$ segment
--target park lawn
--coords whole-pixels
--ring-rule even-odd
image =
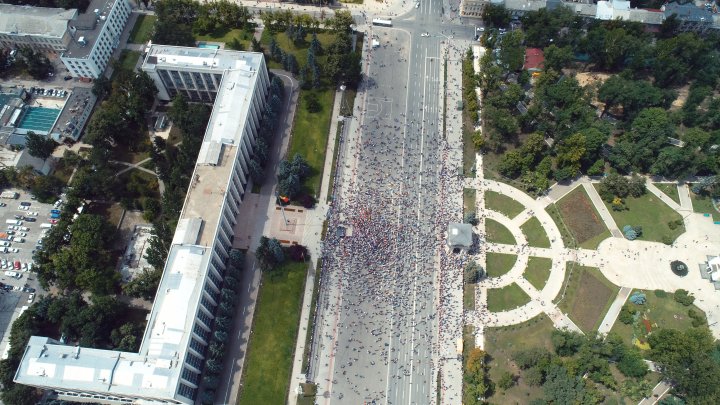
[[[291,159],[298,152],[307,162],[311,169],[310,174],[305,180],[304,185],[308,192],[315,195],[319,194],[325,159],[327,143],[330,127],[335,92],[333,88],[328,88],[323,90],[301,90],[301,99],[311,92],[315,93],[321,106],[320,111],[312,113],[307,110],[304,102],[300,102],[296,108],[292,133],[287,158]]]
[[[720,221],[720,214],[714,207],[712,202],[711,197],[704,195],[699,195],[691,192],[690,190],[690,195],[694,212],[705,214],[711,214],[714,221]]]
[[[463,304],[464,310],[475,310],[475,295],[476,283],[464,283],[463,288]]]
[[[602,319],[618,293],[620,288],[605,278],[597,268],[584,266],[571,262],[567,262],[566,274],[563,286],[564,298],[562,298],[562,290],[559,299],[559,308],[585,333],[594,333],[600,325]]]
[[[668,222],[678,220],[682,221],[682,216],[672,209],[651,193],[647,192],[639,198],[629,197],[624,200],[627,209],[623,211],[613,211],[610,203],[604,202],[614,219],[619,229],[622,230],[624,226],[628,225],[633,226],[641,226],[643,230],[642,235],[637,239],[649,241],[662,242],[669,244],[686,231],[683,224],[673,230],[668,226]]]
[[[488,189],[485,193],[485,208],[501,213],[511,219],[521,213],[526,208],[519,202],[512,198]]]
[[[529,302],[530,298],[522,288],[515,283],[513,283],[501,288],[493,288],[487,290],[487,307],[489,312],[500,312],[514,309]]]
[[[485,228],[486,238],[488,242],[513,245],[516,244],[516,241],[509,229],[502,224],[492,219],[488,218],[485,221]]]
[[[237,403],[241,405],[270,404],[282,404],[286,401],[289,385],[293,357],[298,328],[303,292],[306,276],[306,263],[288,262],[271,273],[263,273],[253,323],[253,333],[250,338],[242,388]]]
[[[532,217],[521,226],[521,230],[526,237],[529,245],[533,247],[546,248],[550,248],[551,244],[549,239],[541,223],[537,217]]]
[[[154,15],[140,14],[137,19],[135,24],[130,34],[128,41],[129,43],[138,44],[143,44],[148,42],[151,38],[155,22],[158,18]]]
[[[676,183],[653,183],[655,186],[679,205],[680,201],[678,189]]]
[[[562,227],[567,229],[567,234],[563,236],[564,242],[566,237],[570,236],[570,243],[565,246],[572,247],[577,246],[588,249],[596,249],[600,242],[610,236],[610,232],[605,225],[596,209],[582,186],[579,186],[558,201],[557,203],[553,204],[557,209],[556,214],[549,209],[548,211],[563,233]],[[572,243],[573,239],[576,243]]]
[[[674,300],[674,293],[661,292],[661,296],[656,295],[655,291],[633,290],[633,292],[640,291],[646,295],[647,300],[644,305],[638,305],[633,303],[628,299],[626,303],[631,309],[641,311],[650,322],[651,328],[651,332],[660,329],[667,329],[686,330],[692,328],[692,320],[688,315],[688,310],[692,309],[705,318],[705,312],[693,304],[686,307]],[[630,345],[633,341],[633,337],[637,337],[640,341],[645,342],[648,334],[641,316],[636,323],[627,325],[617,320],[610,331],[619,335],[626,344]]]
[[[517,256],[513,254],[509,254],[489,252],[486,255],[486,273],[488,277],[499,277],[511,270],[517,259]]]
[[[464,215],[470,212],[476,212],[476,200],[477,190],[470,188],[464,188],[463,193],[463,208],[464,206],[463,213]]]
[[[555,329],[551,320],[543,313],[531,319],[516,325],[501,327],[487,327],[484,333],[485,341],[485,349],[491,358],[489,364],[490,368],[489,373],[491,380],[498,381],[504,372],[510,372],[516,375],[521,375],[520,370],[511,359],[513,353],[520,350],[541,347],[552,352],[551,333]],[[543,397],[543,387],[534,387],[527,385],[521,377],[514,386],[504,392],[497,388],[493,395],[486,399],[489,403],[504,404],[527,404],[530,400]]]
[[[543,289],[549,277],[552,265],[552,259],[543,257],[531,257],[529,258],[527,267],[523,275],[536,289],[541,290]]]
[[[228,43],[235,39],[242,44],[245,50],[251,50],[252,35],[245,30],[235,28],[237,29],[223,30],[203,35],[194,35],[194,39],[199,42],[205,41],[206,42],[217,42]]]
[[[301,67],[305,65],[307,61],[307,49],[309,48],[312,37],[311,33],[308,33],[303,44],[296,46],[294,42],[290,40],[284,32],[280,32],[274,35],[278,45],[282,50],[295,56],[299,66]],[[323,49],[327,49],[328,46],[332,44],[335,39],[335,35],[329,32],[325,32],[318,30],[317,37]],[[261,44],[269,56],[269,51],[271,40],[273,36],[270,30],[266,29],[262,31],[261,40]],[[267,62],[270,69],[283,69],[282,64],[273,60],[268,56]],[[316,55],[316,61],[319,66],[323,66],[327,60],[327,55]]]

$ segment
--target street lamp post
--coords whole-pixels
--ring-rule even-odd
[[[281,200],[279,198],[279,191],[276,190],[275,194],[276,196],[276,200],[277,200],[279,205],[280,205],[282,215],[284,220],[285,226],[289,226],[289,222],[285,214],[284,207]]]

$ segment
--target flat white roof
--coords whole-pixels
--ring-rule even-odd
[[[227,186],[230,181],[246,124],[246,120],[257,81],[257,72],[265,69],[264,60],[260,53],[222,51],[226,62],[233,53],[240,63],[230,64],[235,67],[220,71],[224,74],[204,137],[204,153],[196,164],[143,339],[138,353],[132,353],[82,348],[78,359],[58,355],[67,352],[72,352],[73,348],[42,337],[32,337],[15,378],[17,382],[30,385],[74,389],[86,389],[115,395],[166,398],[174,398],[210,262],[224,204]],[[189,55],[193,54],[202,59],[207,52],[215,50],[158,46],[152,45],[149,55],[177,53],[183,64],[194,64]],[[215,164],[207,164],[204,160],[213,160]],[[71,372],[76,380],[67,377]]]
[[[61,8],[35,7],[29,6],[21,6],[6,4],[0,4],[0,33],[22,36],[27,35],[62,38],[67,30],[68,22],[77,16],[77,9],[66,10]]]

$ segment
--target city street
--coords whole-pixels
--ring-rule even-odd
[[[318,403],[371,403],[416,404],[436,403],[439,366],[438,329],[442,327],[436,317],[439,289],[437,274],[443,253],[448,219],[460,221],[461,211],[446,211],[443,206],[445,198],[443,182],[447,181],[448,143],[443,134],[444,51],[457,35],[464,43],[474,35],[474,27],[451,25],[442,21],[442,1],[426,1],[406,15],[393,20],[393,27],[372,27],[366,33],[363,67],[366,79],[356,101],[356,108],[348,136],[343,142],[339,162],[338,191],[331,210],[328,237],[325,244],[323,282],[319,305],[321,313],[316,332],[310,376],[318,385]],[[377,48],[369,48],[372,37],[381,43]],[[461,306],[456,317],[461,321]]]

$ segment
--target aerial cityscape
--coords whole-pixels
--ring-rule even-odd
[[[0,5],[0,210],[6,229],[0,229],[0,399],[5,404],[419,405],[526,404],[720,404],[720,83],[720,5],[719,1],[641,0],[211,0],[8,0]]]

